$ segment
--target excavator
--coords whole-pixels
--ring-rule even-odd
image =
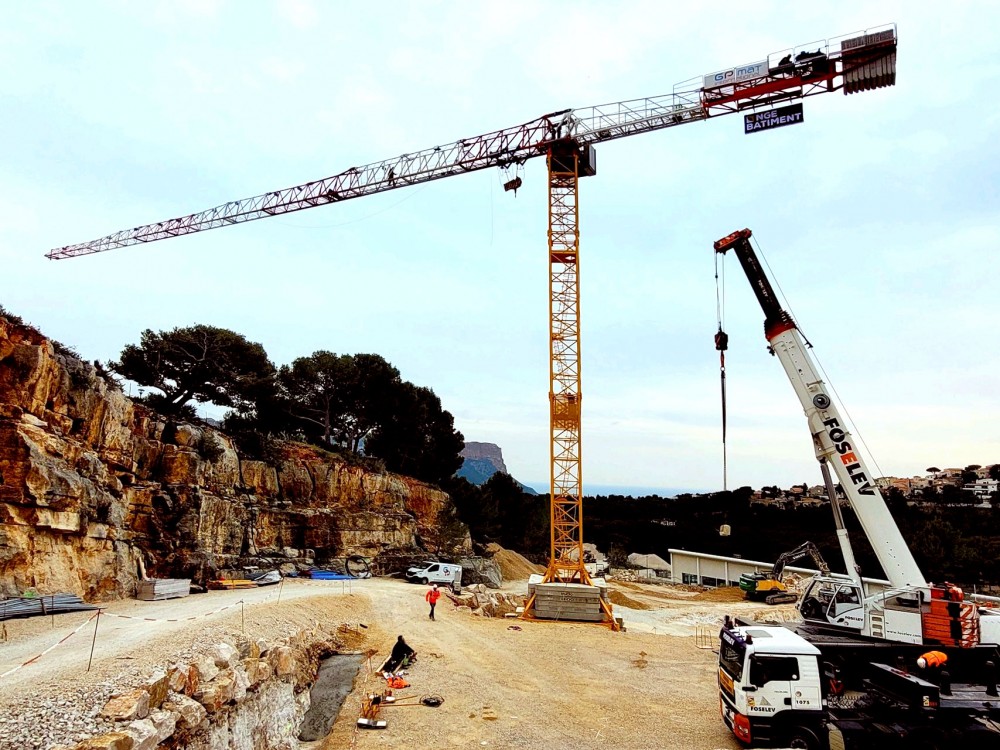
[[[786,566],[806,557],[810,557],[822,576],[830,576],[830,569],[815,544],[810,540],[794,549],[781,554],[769,572],[757,572],[750,574],[742,574],[738,585],[745,593],[745,598],[754,601],[763,601],[769,605],[792,603],[798,601],[798,593],[788,590],[782,579],[782,574]]]

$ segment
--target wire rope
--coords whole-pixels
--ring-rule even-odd
[[[752,240],[758,255],[763,261],[767,269],[768,274],[773,281],[783,301],[784,306],[794,321],[806,344],[813,352],[813,356],[824,382],[835,398],[853,434],[861,444],[868,458],[874,466],[879,476],[884,476],[876,458],[864,439],[848,409],[828,375],[818,354],[803,330],[798,317],[794,312],[789,301],[772,270],[762,249],[755,236]]]

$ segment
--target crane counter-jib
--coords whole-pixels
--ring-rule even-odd
[[[678,85],[668,94],[555,112],[512,127],[348,169],[330,177],[226,203],[199,212],[119,231],[91,241],[56,248],[47,253],[49,259],[63,259],[161,240],[316,207],[494,167],[509,168],[548,153],[555,142],[567,141],[581,147],[728,114],[750,111],[837,90],[851,93],[895,84],[896,31],[894,25],[776,52],[759,61],[737,66]]]

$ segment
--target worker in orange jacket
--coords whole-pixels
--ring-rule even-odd
[[[441,595],[439,590],[437,584],[433,584],[431,588],[427,592],[424,599],[429,603],[430,609],[429,618],[432,620],[436,619],[434,613],[436,604]]]
[[[917,665],[919,669],[923,671],[926,677],[938,677],[946,665],[948,658],[945,653],[938,651],[930,651],[921,655],[917,660]]]

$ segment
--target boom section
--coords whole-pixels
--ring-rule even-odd
[[[494,167],[505,169],[548,154],[555,143],[567,139],[582,147],[729,114],[750,111],[837,90],[849,93],[895,85],[896,27],[892,25],[775,52],[754,63],[737,66],[674,85],[672,93],[554,112],[515,126],[348,169],[330,177],[226,203],[196,213],[122,230],[94,240],[55,248],[45,255],[51,259],[63,259],[151,242],[298,211]]]
[[[742,229],[716,242],[714,246],[718,254],[733,250],[745,271],[765,314],[765,334],[772,352],[780,361],[804,410],[812,437],[817,460],[829,462],[888,579],[894,587],[927,587],[926,582],[876,485],[874,477],[856,447],[856,443],[822,381],[793,319],[778,303],[771,284],[764,274],[750,241],[750,229]]]

